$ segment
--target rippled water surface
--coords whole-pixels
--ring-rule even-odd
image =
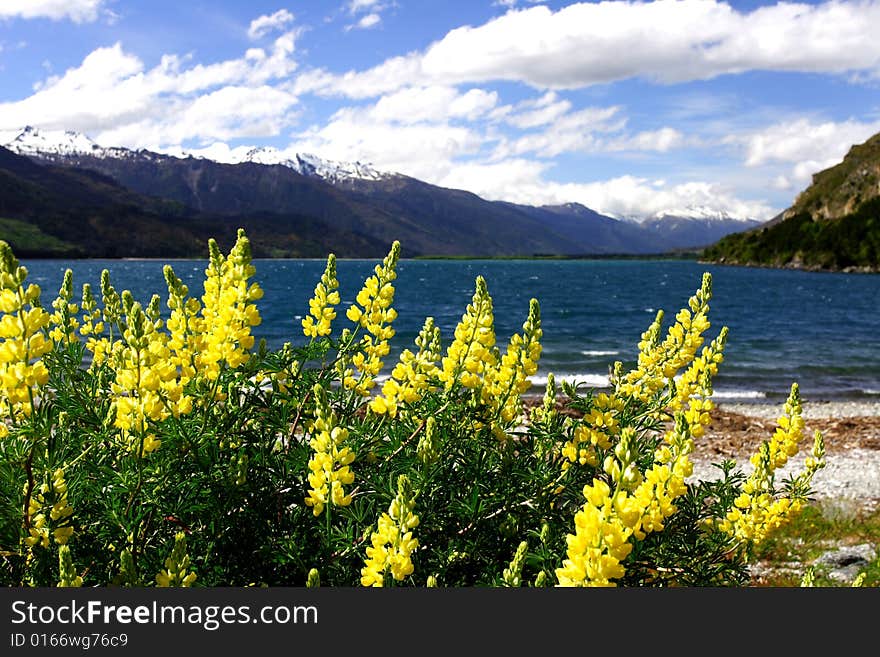
[[[710,313],[710,339],[723,326],[729,327],[728,347],[716,384],[716,399],[778,401],[786,396],[792,382],[799,382],[804,399],[880,398],[880,276],[713,266],[690,261],[646,260],[404,260],[399,263],[395,307],[399,311],[392,355],[411,345],[426,316],[432,316],[441,328],[445,346],[473,294],[475,276],[484,275],[493,299],[498,340],[501,344],[521,328],[532,296],[541,303],[544,351],[535,383],[544,381],[548,372],[601,387],[607,380],[609,366],[618,359],[631,366],[636,356],[638,339],[659,309],[665,310],[668,323],[699,286],[703,272],[712,272],[714,292]],[[324,260],[256,260],[256,279],[266,291],[259,305],[264,322],[254,332],[275,348],[284,342],[303,343],[300,321],[325,264]],[[161,270],[165,261],[138,260],[24,261],[30,272],[29,280],[42,286],[46,306],[58,291],[65,267],[73,270],[76,289],[88,281],[97,291],[101,269],[109,269],[114,285],[146,303],[153,292],[167,294]],[[336,326],[347,324],[344,312],[377,262],[370,260],[339,260],[338,271],[343,302]],[[201,295],[205,261],[170,261],[177,275],[190,285],[192,294]]]

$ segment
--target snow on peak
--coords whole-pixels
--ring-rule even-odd
[[[352,180],[381,180],[395,175],[379,171],[368,164],[357,162],[340,162],[324,159],[314,155],[301,153],[290,154],[272,147],[239,147],[232,149],[225,147],[221,149],[209,148],[192,151],[177,148],[164,150],[165,155],[182,158],[191,157],[232,164],[247,162],[258,164],[287,166],[302,175],[321,178],[331,183],[339,183]],[[77,157],[81,156],[122,158],[131,156],[136,152],[122,147],[104,148],[83,134],[73,131],[40,129],[29,126],[19,130],[0,131],[0,145],[5,147],[20,155],[47,158]],[[138,151],[141,156],[149,155],[148,151]]]
[[[106,150],[86,136],[75,131],[37,129],[30,125],[18,131],[3,132],[0,137],[3,146],[21,155],[75,156],[80,155],[102,156],[106,154]]]
[[[280,165],[289,167],[302,175],[316,177],[335,183],[350,180],[381,180],[393,175],[379,171],[368,164],[357,162],[342,162],[324,159],[314,155],[305,153],[296,153],[291,156],[284,152],[272,147],[257,147],[248,150],[240,161],[271,165]]]
[[[312,154],[298,154],[294,157],[298,166],[290,165],[304,175],[315,175],[331,182],[337,182],[355,179],[376,181],[389,177],[389,174],[378,171],[369,164],[358,162],[341,162],[323,159]]]
[[[732,214],[726,210],[714,208],[709,206],[702,206],[692,205],[681,208],[676,208],[659,211],[649,216],[648,219],[663,219],[668,217],[675,218],[693,219],[702,220],[747,220],[748,218]]]

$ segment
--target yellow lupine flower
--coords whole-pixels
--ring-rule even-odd
[[[194,364],[198,372],[211,382],[217,379],[224,362],[234,370],[249,359],[249,350],[253,347],[254,339],[250,328],[261,323],[261,318],[254,302],[262,298],[263,292],[257,283],[248,284],[248,280],[255,272],[251,255],[250,244],[243,230],[239,229],[237,240],[227,257],[223,256],[215,240],[209,240],[210,263],[205,271],[204,292],[202,299],[202,338],[198,343],[199,348],[195,355]]]
[[[401,581],[413,573],[412,553],[416,550],[419,544],[412,531],[419,523],[419,518],[413,511],[416,502],[407,475],[400,475],[398,479],[398,493],[389,506],[388,512],[381,515],[377,523],[377,529],[371,534],[371,544],[366,550],[367,557],[361,572],[361,582],[362,586],[383,587],[386,573],[390,572],[395,581]]]
[[[338,425],[337,417],[330,408],[325,389],[320,384],[316,384],[313,389],[316,402],[316,417],[310,429],[313,436],[309,443],[313,453],[308,464],[308,473],[309,489],[305,504],[312,507],[314,516],[320,516],[327,505],[336,506],[348,506],[351,502],[351,496],[345,493],[344,486],[352,484],[355,478],[350,466],[356,455],[345,443],[348,437],[348,430]]]
[[[0,239],[0,333],[0,417],[15,419],[32,413],[39,389],[47,384],[49,373],[40,357],[52,350],[53,341],[44,337],[43,332],[50,324],[50,315],[39,306],[40,290],[35,284],[25,285],[28,272],[26,267],[20,266],[9,245]],[[4,428],[4,435],[9,431]]]
[[[504,439],[506,429],[513,423],[520,423],[523,419],[523,405],[521,395],[531,387],[529,377],[535,374],[542,349],[540,342],[542,334],[539,305],[537,299],[531,299],[529,314],[522,327],[523,333],[512,336],[505,353],[496,366],[485,370],[481,392],[481,400],[490,409],[489,414],[493,418],[491,427],[496,436]]]
[[[309,314],[302,321],[303,331],[306,337],[315,338],[330,335],[332,321],[336,316],[334,306],[340,304],[340,296],[338,290],[339,285],[336,275],[336,259],[334,254],[330,254],[323,274],[314,291],[314,295],[309,302]]]
[[[742,492],[734,502],[734,506],[718,525],[722,531],[748,544],[754,545],[762,542],[800,510],[804,502],[803,492],[809,485],[815,472],[824,466],[824,444],[820,433],[816,432],[812,453],[805,463],[805,469],[796,479],[789,495],[778,496],[775,486],[775,471],[797,453],[802,436],[803,424],[798,384],[793,384],[784,408],[784,414],[779,418],[777,430],[771,439],[763,442],[758,451],[751,459],[754,470],[744,483]]]
[[[710,326],[707,316],[711,294],[711,274],[705,273],[701,287],[688,301],[689,309],[681,309],[676,316],[676,323],[668,329],[666,337],[661,343],[660,334],[662,321],[664,314],[662,310],[658,312],[654,322],[642,336],[637,367],[616,382],[615,387],[618,394],[645,401],[650,399],[664,388],[667,384],[683,367],[691,362],[703,341],[702,335]]]
[[[593,484],[584,487],[585,503],[575,516],[575,533],[567,536],[567,557],[556,571],[559,586],[585,586],[598,587],[617,586],[613,580],[623,577],[625,570],[621,562],[631,553],[632,547],[628,540],[633,531],[623,523],[615,512],[612,501],[610,487],[603,481],[596,479]]]
[[[485,280],[482,276],[477,276],[475,294],[454,331],[454,339],[443,358],[438,376],[448,390],[458,383],[467,388],[477,388],[481,383],[483,373],[488,369],[496,366],[498,359],[495,353],[495,339],[493,305]]]
[[[80,308],[72,302],[73,294],[72,270],[66,268],[58,297],[52,303],[55,312],[50,315],[50,329],[49,334],[52,340],[57,344],[65,342],[70,343],[78,340],[77,332],[78,324],[76,314]]]
[[[395,241],[381,265],[375,265],[374,274],[368,277],[356,298],[356,303],[349,307],[346,316],[360,328],[364,328],[368,334],[362,339],[360,350],[352,356],[351,364],[355,369],[347,368],[343,371],[342,382],[345,389],[354,390],[358,395],[366,397],[375,385],[374,380],[381,370],[384,364],[381,359],[390,353],[389,341],[396,333],[390,324],[397,318],[397,312],[392,306],[395,290],[392,282],[396,279],[396,268],[400,253],[400,243]]]
[[[70,521],[74,511],[68,502],[68,490],[63,468],[58,468],[52,474],[50,478],[39,486],[31,490],[27,512],[28,522],[28,536],[24,537],[24,542],[30,549],[38,545],[48,549],[52,537],[57,545],[65,545],[74,533],[74,528]],[[27,482],[24,489],[25,495],[29,492]]]
[[[114,426],[120,430],[120,442],[122,447],[140,457],[150,453],[159,447],[162,442],[148,432],[149,425],[167,418],[172,414],[164,400],[177,394],[176,390],[179,386],[176,369],[171,362],[171,353],[167,346],[167,336],[156,328],[158,321],[149,319],[139,302],[127,302],[126,327],[121,340],[113,344],[113,352],[108,363],[116,375],[110,386],[113,401],[114,417]],[[127,300],[130,295],[127,290],[123,296]]]
[[[438,371],[437,362],[440,357],[440,329],[434,325],[433,317],[428,317],[415,341],[418,350],[415,354],[408,349],[403,350],[398,363],[393,369],[390,377],[383,386],[381,395],[376,396],[369,404],[369,408],[375,413],[396,416],[399,403],[411,404],[421,399],[425,392],[433,388],[432,383],[437,376]]]

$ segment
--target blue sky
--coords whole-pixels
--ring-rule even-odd
[[[0,132],[28,126],[81,131],[102,145],[193,153],[235,162],[252,146],[270,146],[287,153],[304,152],[335,160],[357,160],[491,198],[533,204],[577,202],[613,215],[644,215],[668,209],[703,206],[766,219],[788,206],[814,173],[839,161],[850,147],[880,130],[880,0],[784,3],[701,0],[583,3],[518,0],[356,0],[338,1],[0,0]]]

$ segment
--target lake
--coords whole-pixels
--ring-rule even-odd
[[[730,328],[725,357],[715,384],[715,398],[720,401],[764,401],[777,403],[786,397],[793,381],[799,383],[804,400],[880,399],[880,275],[825,273],[709,265],[690,260],[403,260],[399,262],[394,307],[399,311],[391,355],[386,361],[386,374],[400,350],[411,346],[426,316],[433,316],[441,329],[445,348],[473,293],[475,276],[483,274],[494,302],[497,338],[502,348],[512,333],[520,331],[532,296],[541,303],[544,351],[533,383],[543,385],[548,372],[597,387],[605,386],[610,365],[617,359],[631,366],[637,356],[637,343],[659,308],[666,312],[666,326],[700,284],[703,271],[713,275],[710,340],[723,325]],[[299,325],[326,261],[308,260],[255,260],[256,279],[266,292],[258,305],[264,322],[253,332],[274,348],[288,341],[295,345],[306,342]],[[30,272],[29,281],[40,285],[46,307],[56,295],[66,267],[73,269],[75,290],[88,281],[98,294],[101,270],[108,269],[116,290],[130,289],[136,298],[146,303],[152,293],[167,294],[160,260],[23,260]],[[377,260],[338,260],[338,273],[342,302],[334,328],[349,324],[344,313]],[[169,261],[195,297],[200,295],[206,260]]]

